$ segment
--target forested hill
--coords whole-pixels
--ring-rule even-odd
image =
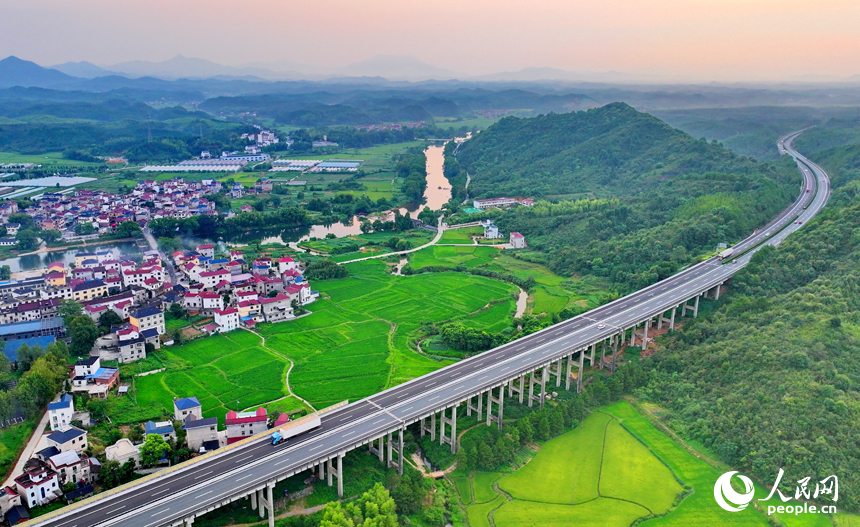
[[[610,192],[614,194],[635,194],[679,175],[712,172],[748,172],[756,170],[756,164],[746,158],[738,156],[718,144],[697,140],[650,115],[642,113],[623,103],[613,103],[603,107],[582,112],[543,115],[535,118],[506,117],[463,145],[456,156],[461,168],[471,174],[470,196],[483,197],[506,195],[548,197],[587,192]]]
[[[734,277],[730,292],[713,315],[698,318],[672,337],[645,365],[651,370],[650,384],[639,395],[669,407],[672,426],[683,435],[707,446],[736,469],[750,471],[766,484],[772,484],[780,468],[786,469],[783,492],[792,495],[796,481],[811,475],[813,483],[833,474],[839,476],[839,509],[860,511],[860,440],[860,363],[857,359],[860,344],[860,144],[820,152],[802,151],[831,175],[833,195],[825,211],[775,249],[767,248],[758,253],[748,267]]]
[[[545,198],[534,206],[487,213],[505,233],[517,231],[525,235],[532,252],[520,253],[520,257],[548,264],[559,275],[590,275],[613,282],[620,293],[635,290],[668,276],[702,256],[713,254],[719,242],[735,243],[772,218],[798,195],[801,177],[790,159],[764,165],[734,154],[717,143],[698,140],[624,104],[616,103],[596,110],[528,119],[504,119],[462,145],[455,159],[449,142],[445,170],[455,185],[463,185],[465,169],[472,175],[468,194]]]

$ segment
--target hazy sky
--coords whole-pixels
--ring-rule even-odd
[[[415,0],[329,0],[325,1],[263,0],[252,2],[213,0],[150,0],[134,2],[122,0],[0,0],[0,57],[12,54],[44,65],[83,60],[105,65],[136,59],[158,61],[180,54],[232,65],[285,60],[338,67],[379,54],[407,54],[458,73],[481,74],[539,65],[575,71],[613,71],[693,76],[712,80],[775,79],[807,74],[848,76],[860,73],[860,0],[439,0],[421,3]]]

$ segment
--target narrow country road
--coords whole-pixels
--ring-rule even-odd
[[[424,245],[412,249],[401,251],[386,253],[373,256],[365,257],[342,262],[338,264],[345,264],[368,260],[387,257],[394,255],[403,255],[418,251],[425,248],[435,245],[440,240],[443,235],[445,230],[442,226],[442,216],[440,215],[437,224],[437,234],[431,241]]]
[[[294,393],[291,388],[289,381],[289,375],[294,367],[294,363],[290,358],[280,354],[266,346],[266,340],[264,336],[257,332],[246,328],[241,328],[257,336],[261,339],[261,347],[262,347],[288,360],[290,365],[285,377],[285,385],[288,393],[287,397],[292,396],[306,404],[311,410],[315,411],[317,410],[311,403]],[[269,401],[267,404],[275,401]],[[279,400],[284,398],[279,398]]]

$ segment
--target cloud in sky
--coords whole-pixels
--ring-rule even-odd
[[[720,80],[775,79],[806,74],[847,76],[860,73],[860,2],[854,0],[611,0],[604,2],[580,0],[439,0],[432,2],[393,0],[330,0],[322,2],[267,0],[246,3],[220,0],[150,0],[134,3],[112,0],[26,0],[0,0],[4,29],[0,34],[0,56],[13,54],[45,65],[83,60],[105,65],[136,59],[158,61],[180,54],[231,65],[285,60],[331,67],[341,66],[380,54],[409,54],[434,65],[465,74],[481,74],[541,65],[575,71],[616,71]]]

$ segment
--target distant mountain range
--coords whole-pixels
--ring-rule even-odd
[[[226,66],[208,60],[179,55],[163,62],[131,61],[103,67],[89,62],[68,62],[48,68],[13,56],[0,60],[0,88],[16,86],[95,90],[103,84],[109,87],[141,85],[131,80],[138,79],[149,85],[157,81],[196,80],[242,81],[261,83],[280,81],[321,81],[334,84],[347,83],[379,84],[389,82],[416,81],[511,82],[541,82],[552,81],[572,83],[603,83],[658,82],[657,78],[611,71],[607,72],[575,72],[549,67],[534,67],[479,76],[469,76],[431,65],[414,57],[402,55],[381,55],[339,68],[328,68],[289,61],[257,62],[240,66]],[[860,75],[843,78],[807,75],[794,77],[794,82],[840,82],[855,83],[860,81]]]
[[[45,68],[29,61],[22,60],[14,56],[10,56],[0,61],[0,88],[6,88],[16,86],[32,87],[30,86],[42,87],[70,81],[74,79],[73,77],[54,69]]]

